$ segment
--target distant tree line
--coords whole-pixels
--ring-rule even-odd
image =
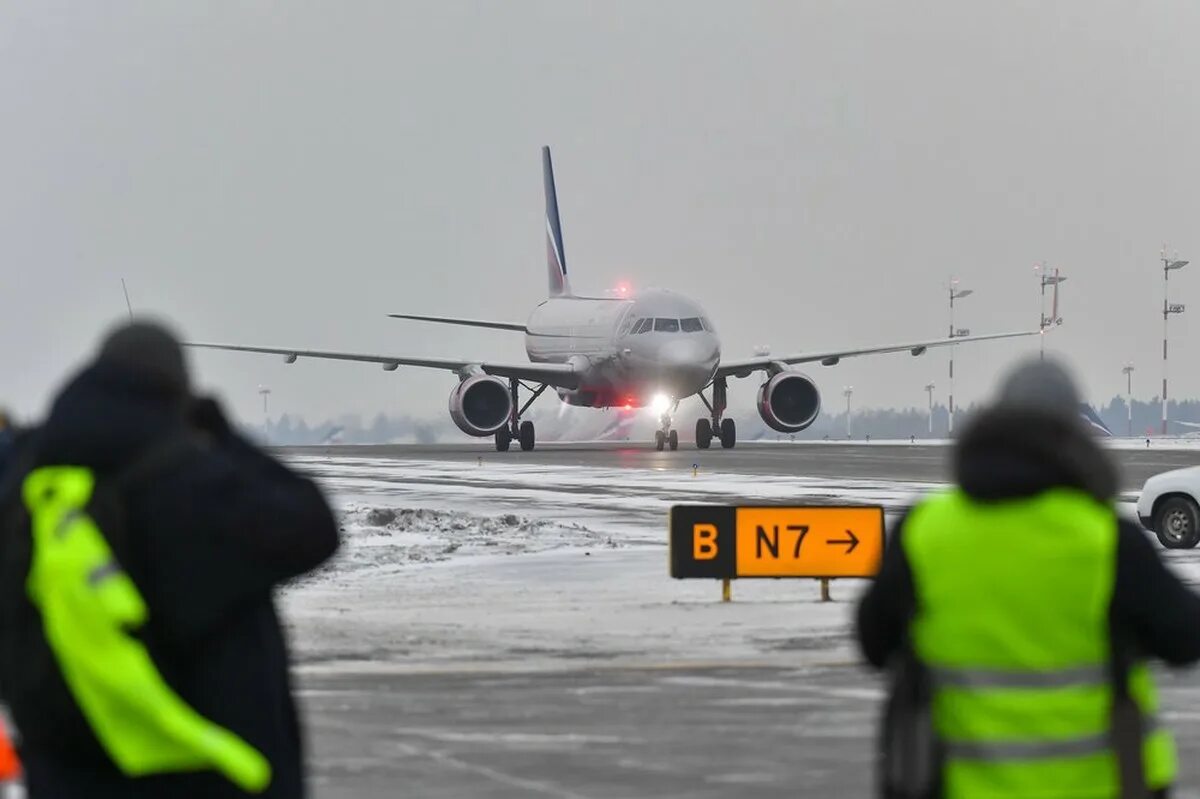
[[[380,412],[367,422],[353,413],[311,426],[302,416],[286,414],[263,425],[248,427],[248,433],[261,440],[265,429],[267,442],[278,445],[365,444],[412,442],[425,444],[461,440],[461,435],[447,418],[420,419],[407,415],[391,416]],[[933,434],[929,430],[929,412],[925,409],[864,408],[852,411],[849,435],[858,441],[870,436],[875,439],[942,439],[948,436],[949,411],[946,405],[938,404],[933,407]],[[846,439],[846,417],[844,413],[823,413],[811,427],[793,436],[796,440]],[[1160,430],[1161,404],[1157,398],[1133,401],[1133,432],[1136,437]],[[1115,436],[1126,436],[1128,407],[1124,397],[1117,395],[1095,411]],[[736,416],[742,440],[789,438],[768,428],[751,410]],[[1200,423],[1200,399],[1169,402],[1168,418],[1174,422]],[[955,424],[960,431],[980,406],[974,404],[957,410]],[[642,420],[631,432],[634,437],[652,436],[653,421]],[[676,423],[685,437],[694,419],[681,414]],[[1172,425],[1168,431],[1175,436],[1199,431],[1180,425]],[[539,417],[539,426],[549,422],[550,417],[544,414]],[[599,434],[604,425],[593,425],[591,435]],[[546,429],[548,441],[561,436]],[[598,412],[585,409],[577,412],[593,416]]]
[[[881,409],[866,408],[852,412],[850,429],[852,438],[862,439],[867,435],[880,439],[930,438],[928,410],[922,409]],[[1148,434],[1158,434],[1161,428],[1161,401],[1156,397],[1147,401],[1133,400],[1133,436],[1138,437]],[[1128,405],[1124,396],[1117,395],[1101,407],[1095,408],[1097,414],[1114,436],[1126,436],[1128,432]],[[823,414],[812,427],[794,437],[798,440],[846,438],[846,416],[845,412],[838,414]],[[1200,423],[1200,400],[1187,399],[1168,402],[1168,417],[1171,422]],[[933,410],[933,438],[947,438],[950,415],[947,406],[938,403]],[[981,407],[977,403],[965,408],[959,407],[955,415],[955,425],[959,431]],[[1168,429],[1169,434],[1181,435],[1200,430],[1172,423]],[[770,438],[776,437],[775,431],[765,430],[761,437]]]
[[[399,442],[434,443],[449,433],[448,424],[433,423],[406,415],[395,416],[379,413],[367,424],[357,414],[350,414],[312,426],[301,416],[288,414],[267,421],[265,426],[250,427],[249,432],[257,438],[265,440],[272,445],[366,444]]]

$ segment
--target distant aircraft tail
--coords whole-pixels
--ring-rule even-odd
[[[567,270],[550,149],[547,145],[542,148],[546,214],[547,260],[549,276],[549,293],[550,297],[568,296],[572,294],[567,274]]]
[[[1099,437],[1113,437],[1113,433],[1102,420],[1093,408],[1086,403],[1080,403],[1080,417],[1086,428],[1090,430],[1093,434]]]

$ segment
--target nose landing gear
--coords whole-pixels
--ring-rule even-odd
[[[673,415],[678,406],[678,401],[676,401],[670,410],[663,413],[660,420],[661,424],[661,429],[655,432],[655,445],[657,451],[663,451],[666,447],[673,451],[677,450],[679,445],[679,440],[678,431],[672,428],[672,423]]]
[[[698,395],[711,414],[711,418],[701,418],[696,423],[696,444],[699,449],[708,449],[714,437],[719,439],[722,447],[726,449],[733,448],[736,444],[736,426],[733,419],[723,418],[723,414],[727,406],[727,383],[725,377],[717,377],[712,384],[712,403],[707,399],[701,391]]]

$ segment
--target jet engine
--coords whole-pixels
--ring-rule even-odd
[[[781,371],[760,386],[757,403],[761,418],[770,428],[783,433],[794,433],[806,429],[817,420],[821,407],[820,394],[813,381],[802,373],[791,371]]]
[[[482,437],[493,435],[508,423],[514,408],[507,381],[485,375],[475,375],[460,382],[451,393],[449,399],[449,410],[451,418],[461,431],[471,436]]]

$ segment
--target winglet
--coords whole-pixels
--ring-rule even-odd
[[[546,214],[547,260],[550,296],[570,296],[572,292],[569,284],[553,171],[550,148],[545,145],[542,149]]]

